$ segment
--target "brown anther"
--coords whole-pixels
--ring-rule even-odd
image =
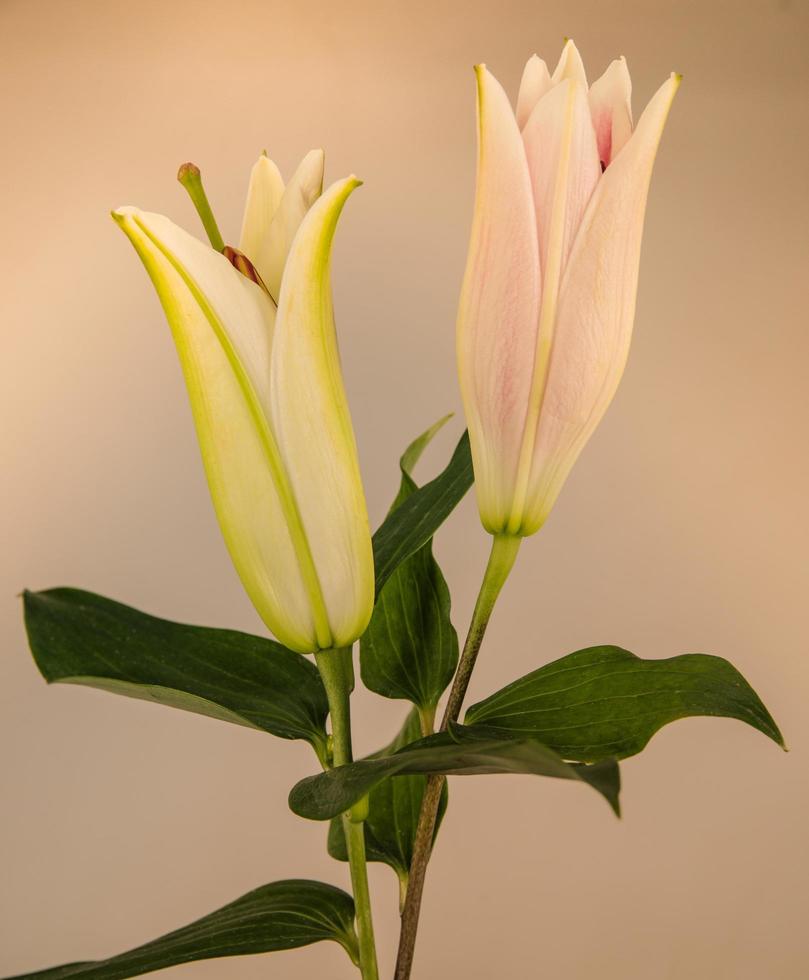
[[[271,296],[266,286],[256,268],[246,255],[237,249],[229,245],[225,245],[222,253],[234,267],[246,277],[261,287],[267,294]]]

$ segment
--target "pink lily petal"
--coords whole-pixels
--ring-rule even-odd
[[[633,128],[631,104],[631,80],[625,60],[623,56],[611,63],[605,72],[592,86],[589,93],[589,104],[598,145],[600,159],[604,169],[608,166],[631,137]]]
[[[540,291],[540,265],[530,175],[520,132],[508,98],[497,80],[482,66],[478,66],[478,170],[473,225],[457,325],[457,349],[462,396],[469,426],[479,506],[485,527],[494,531],[502,529],[508,516],[521,444],[533,366]]]
[[[579,52],[573,41],[568,39],[565,43],[558,63],[551,77],[552,82],[555,86],[566,79],[570,79],[579,83],[587,90],[587,82],[585,69]]]
[[[672,75],[655,94],[644,112],[630,141],[604,174],[590,202],[572,250],[562,285],[548,379],[544,394],[530,483],[530,493],[522,533],[532,533],[543,524],[572,466],[612,400],[626,363],[633,324],[643,223],[652,168],[668,112],[679,84],[679,76]]]
[[[601,175],[598,153],[585,88],[574,81],[566,78],[539,101],[524,128],[523,138],[531,176],[538,233],[541,266],[545,273],[546,286],[553,265],[563,268],[586,207]],[[555,233],[557,237],[558,254],[549,257],[549,246]]]
[[[527,62],[523,73],[517,100],[516,117],[518,126],[522,129],[539,101],[552,87],[550,75],[546,63],[535,54]]]

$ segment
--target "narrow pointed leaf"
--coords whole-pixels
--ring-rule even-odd
[[[388,864],[396,873],[405,888],[407,883],[422,800],[427,778],[421,774],[386,780],[371,789],[369,796],[369,814],[364,824],[367,860]],[[408,715],[402,728],[393,742],[369,758],[379,758],[391,755],[406,745],[419,739],[421,734],[417,710],[413,709]],[[346,862],[348,858],[341,818],[337,817],[330,822],[328,838],[328,852],[333,858]],[[435,833],[437,833],[447,805],[448,793],[445,783],[441,796]]]
[[[616,646],[600,646],[581,650],[536,670],[469,708],[464,723],[489,732],[537,738],[567,759],[591,763],[607,758],[624,758],[640,752],[659,728],[678,719],[694,716],[718,716],[742,720],[783,746],[783,739],[777,725],[753,689],[732,665],[720,657],[697,654],[684,655],[662,660],[646,660]]]
[[[207,959],[264,953],[297,948],[325,940],[337,941],[356,963],[357,943],[353,925],[354,904],[350,895],[331,885],[309,880],[285,880],[259,887],[235,901],[187,926],[127,952],[102,960],[75,963],[17,976],[8,980],[122,980],[181,964]]]
[[[448,586],[432,552],[432,544],[430,540],[395,568],[379,593],[369,625],[360,642],[360,663],[362,679],[366,687],[385,697],[408,700],[422,708],[432,709],[451,680],[458,662],[458,639],[450,618],[451,602]],[[419,489],[410,474],[421,454],[448,416],[421,435],[407,449],[400,460],[401,486],[390,513],[394,512]]]
[[[326,744],[325,721],[328,711],[327,697],[315,665],[271,640],[235,631],[184,625],[159,619],[103,597],[77,589],[60,588],[24,595],[25,620],[31,651],[46,681],[79,684],[183,709],[264,731],[284,738],[309,740],[321,755]]]
[[[378,595],[393,571],[408,557],[430,540],[469,489],[474,479],[468,433],[463,434],[448,465],[440,475],[413,493],[398,507],[388,515],[373,537],[376,591]]]
[[[305,778],[293,787],[289,797],[290,808],[298,815],[312,820],[326,820],[344,812],[376,786],[389,778],[402,774],[426,774],[465,775],[509,773],[531,774],[578,781],[588,784],[602,794],[617,814],[619,809],[618,798],[620,783],[617,764],[612,759],[592,766],[572,765],[564,761],[558,754],[535,739],[525,738],[483,736],[456,725],[451,732],[431,736],[405,748],[390,757],[360,761]]]

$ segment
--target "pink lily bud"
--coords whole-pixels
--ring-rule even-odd
[[[485,66],[477,66],[479,153],[473,225],[457,323],[457,352],[462,395],[470,433],[479,508],[483,525],[491,534],[531,535],[543,525],[573,464],[605,412],[617,388],[627,357],[634,315],[642,231],[649,182],[659,141],[680,77],[673,74],[654,95],[633,131],[630,101],[630,80],[624,59],[616,60],[589,90],[579,53],[569,40],[552,75],[535,55],[526,66],[515,113],[504,91]]]

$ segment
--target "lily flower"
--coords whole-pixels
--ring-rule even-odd
[[[173,335],[186,382],[208,483],[224,539],[245,589],[269,629],[284,645],[303,654],[350,645],[365,629],[373,606],[374,576],[370,532],[353,431],[342,380],[333,315],[330,276],[331,247],[339,215],[348,196],[360,183],[354,176],[335,182],[322,195],[323,152],[311,151],[286,188],[275,164],[263,155],[252,170],[239,248],[224,247],[206,200],[198,208],[215,248],[203,243],[161,215],[123,206],[112,214],[137,251],[157,291]],[[199,206],[199,171],[187,164],[179,174]]]
[[[536,532],[545,521],[572,466],[612,400],[627,360],[634,316],[642,231],[648,188],[658,144],[680,77],[674,74],[657,90],[634,128],[630,104],[631,82],[624,58],[615,61],[589,89],[577,47],[568,40],[553,74],[536,55],[526,63],[515,113],[503,88],[483,65],[477,67],[479,157],[473,227],[457,322],[457,350],[461,390],[470,433],[479,508],[483,524],[490,533],[523,536]]]

